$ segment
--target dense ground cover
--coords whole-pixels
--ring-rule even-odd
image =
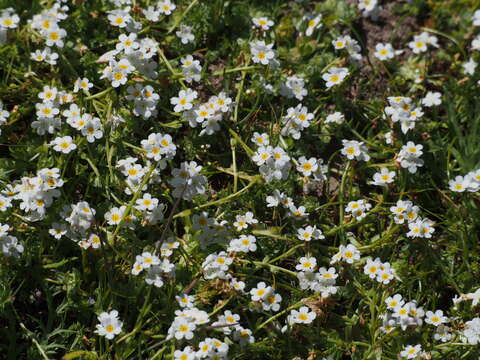
[[[0,359],[25,359],[478,359],[480,355],[480,267],[479,263],[480,117],[479,87],[480,3],[472,0],[342,1],[138,0],[12,1],[0,0]]]

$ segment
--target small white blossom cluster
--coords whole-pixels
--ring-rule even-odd
[[[233,260],[226,252],[223,251],[219,253],[213,253],[207,256],[205,260],[202,264],[202,268],[204,273],[204,277],[207,279],[216,279],[214,278],[226,279],[228,268],[232,264]]]
[[[334,256],[333,254],[330,264],[334,264],[338,262],[339,261],[347,262],[349,264],[353,264],[353,262],[358,261],[360,258],[361,254],[360,252],[355,245],[351,244],[347,244],[349,245],[340,245],[339,250]]]
[[[120,171],[126,178],[126,186],[124,190],[126,194],[130,195],[136,192],[139,188],[142,182],[144,177],[148,171],[148,167],[153,165],[149,164],[144,167],[137,163],[138,158],[134,157],[126,157],[128,158],[118,160],[116,165],[116,169]],[[154,168],[153,172],[149,181],[154,182],[159,181],[159,173],[158,168]],[[147,191],[147,185],[146,183],[140,191]],[[165,164],[161,162],[158,163],[160,170]]]
[[[253,154],[252,159],[259,168],[260,174],[262,174],[267,182],[271,182],[273,180],[281,180],[287,178],[292,165],[291,164],[289,155],[279,146],[275,147],[269,145],[265,146],[259,146],[256,152]]]
[[[364,268],[364,273],[372,279],[374,279],[378,282],[384,284],[388,284],[394,279],[399,279],[396,273],[394,268],[392,268],[389,262],[382,263],[380,259],[378,258],[373,260],[368,258]]]
[[[76,130],[80,131],[83,136],[87,138],[87,142],[92,143],[99,139],[103,138],[103,127],[101,122],[99,118],[93,116],[87,113],[81,114],[79,107],[75,104],[71,104],[68,110],[63,111],[62,115],[67,118],[67,123]]]
[[[165,168],[167,160],[171,160],[175,156],[177,147],[173,142],[172,138],[169,134],[157,133],[150,133],[148,138],[141,141],[142,148],[146,153],[147,158],[153,161],[157,162],[160,168]]]
[[[87,202],[82,201],[75,204],[64,206],[60,214],[66,223],[53,223],[49,233],[51,235],[56,239],[60,239],[64,236],[77,243],[81,248],[86,249],[90,248],[97,249],[103,244],[99,236],[90,230],[95,221],[96,210],[90,206]]]
[[[191,200],[193,196],[205,193],[208,181],[206,177],[200,174],[202,167],[194,161],[184,162],[180,163],[180,168],[174,168],[171,173],[173,177],[169,182],[174,188],[172,196],[176,198],[181,198],[185,200]]]
[[[417,106],[416,108],[412,103],[412,99],[408,97],[397,96],[393,97],[388,97],[389,106],[385,107],[384,111],[391,119],[394,123],[398,122],[400,123],[402,132],[405,134],[410,130],[414,129],[417,120],[419,120],[424,114],[421,107]]]
[[[298,104],[295,108],[293,107],[288,108],[286,116],[282,117],[282,121],[284,125],[280,133],[284,136],[291,136],[296,140],[300,139],[302,131],[310,126],[310,121],[314,118],[314,114],[308,112],[308,108],[302,105],[303,104]]]
[[[219,221],[214,218],[210,218],[208,212],[203,212],[199,215],[193,215],[192,220],[192,227],[194,231],[199,231],[195,238],[200,242],[200,247],[203,249],[212,244],[224,243],[230,235],[229,229],[227,226],[227,220]]]
[[[61,194],[58,188],[62,187],[64,183],[60,176],[60,170],[57,168],[44,168],[37,171],[36,177],[22,177],[20,181],[14,185],[8,187],[6,191],[2,191],[0,198],[0,212],[5,211],[12,206],[12,200],[20,200],[19,208],[25,212],[27,218],[31,221],[38,221],[45,217],[48,207],[52,205],[54,199],[60,196]]]
[[[371,159],[367,152],[367,149],[363,142],[361,142],[354,140],[349,140],[343,139],[342,142],[343,147],[341,153],[346,156],[349,160],[368,161]]]
[[[154,88],[148,85],[144,86],[140,84],[135,84],[135,86],[129,86],[127,89],[128,94],[126,97],[127,100],[133,101],[133,114],[136,116],[141,116],[145,120],[155,116],[159,113],[156,108],[160,98],[158,94],[154,92]]]
[[[149,38],[137,39],[138,35],[132,31],[132,33],[119,35],[118,40],[114,49],[102,55],[96,62],[103,63],[105,62],[109,64],[101,71],[100,79],[106,79],[110,81],[112,87],[116,88],[127,83],[129,75],[136,71],[147,78],[156,79],[158,75],[156,70],[158,66],[157,62],[152,59],[157,53],[158,49],[158,43],[153,39]],[[156,101],[145,92],[143,101]],[[135,94],[135,87],[129,86],[129,95]],[[149,89],[153,94],[153,88]],[[127,96],[128,100],[134,100],[132,99]]]
[[[406,234],[408,238],[409,237],[416,238],[416,237],[427,238],[431,238],[432,234],[435,230],[434,226],[433,228],[434,223],[433,221],[426,218],[417,218],[416,220],[409,223],[408,226],[410,231]]]
[[[406,302],[399,293],[389,297],[385,301],[388,312],[380,316],[383,321],[383,325],[380,329],[385,332],[391,332],[394,328],[399,327],[403,330],[406,330],[408,326],[414,327],[421,326],[424,320],[425,312],[422,307],[418,307],[416,301]]]
[[[139,275],[145,269],[147,273],[145,278],[145,282],[150,285],[160,288],[164,285],[164,278],[175,278],[175,264],[171,263],[167,257],[161,259],[156,255],[149,252],[144,252],[140,255],[137,255],[131,271],[132,275]],[[170,240],[169,242],[174,245],[168,247],[172,249],[175,245],[175,242]]]
[[[24,249],[23,245],[19,243],[17,237],[7,234],[10,229],[9,225],[4,225],[0,223],[0,247],[1,253],[5,256],[18,258],[23,253]]]
[[[325,122],[326,124],[331,123],[342,124],[345,120],[344,114],[343,114],[340,112],[335,112],[331,114],[330,114],[326,117]]]
[[[359,221],[366,217],[369,210],[371,209],[372,205],[365,200],[363,199],[362,199],[354,201],[350,201],[345,209],[346,213],[351,213],[355,220]]]
[[[156,22],[159,21],[160,16],[163,15],[169,16],[175,9],[176,5],[169,0],[161,0],[163,1],[156,2],[154,6],[148,6],[148,8],[142,10],[144,15],[148,21]]]
[[[37,119],[30,124],[36,131],[38,135],[43,135],[47,132],[51,134],[55,133],[55,131],[61,127],[61,118],[58,116],[60,112],[59,107],[59,101],[57,101],[58,90],[54,87],[44,86],[43,91],[38,94],[38,97],[43,101],[40,103],[35,103]],[[67,153],[73,149],[69,147],[64,147],[62,151]],[[57,151],[61,151],[56,149],[55,149]]]
[[[192,55],[188,55],[180,60],[182,71],[184,78],[187,83],[198,82],[201,80],[201,76],[202,68],[199,60],[195,60]]]
[[[193,42],[195,38],[194,34],[192,32],[192,27],[185,25],[182,24],[179,29],[179,30],[175,32],[175,35],[179,38],[180,38],[182,44],[188,44],[189,42]]]
[[[233,224],[237,231],[241,231],[248,228],[249,225],[253,225],[258,223],[258,220],[254,218],[254,216],[252,212],[247,212],[243,215],[237,215],[234,224]]]
[[[317,262],[315,258],[311,257],[301,257],[296,267],[299,272],[297,272],[297,277],[299,280],[300,289],[305,290],[310,290],[321,295],[324,298],[337,293],[339,287],[336,284],[336,280],[338,276],[334,267],[326,268],[320,267],[316,273]]]
[[[394,220],[396,224],[403,224],[407,221],[409,230],[406,237],[418,238],[416,237],[425,238],[431,238],[432,234],[435,230],[433,226],[434,222],[426,218],[421,218],[419,215],[419,207],[415,205],[409,200],[398,200],[396,204],[389,209],[394,216]]]
[[[308,94],[308,90],[305,87],[305,80],[302,78],[295,75],[287,77],[285,82],[280,84],[280,94],[288,99],[295,98],[300,101],[302,101],[304,97]]]
[[[171,98],[171,103],[175,105],[174,111],[177,112],[184,111],[184,118],[188,121],[190,126],[194,128],[201,124],[202,129],[199,135],[211,135],[221,129],[219,124],[228,113],[230,111],[233,104],[232,99],[223,92],[219,93],[218,96],[211,96],[208,101],[202,104],[193,105],[192,102],[197,96],[197,92],[190,89],[180,91],[178,97]]]
[[[449,180],[448,184],[451,191],[458,192],[476,192],[480,190],[480,169],[471,171],[464,176],[456,176],[453,180]]]
[[[317,240],[324,239],[325,239],[325,237],[320,229],[317,229],[316,225],[312,226],[309,225],[305,227],[297,229],[297,238],[302,241],[310,241],[313,239]]]
[[[194,297],[186,294],[181,294],[175,297],[182,309],[175,311],[175,317],[168,331],[167,339],[190,340],[193,338],[195,331],[200,329],[211,321],[207,312],[199,309],[194,306]],[[215,338],[211,338],[207,337],[198,343],[197,350],[195,352],[191,346],[187,346],[180,350],[174,351],[174,359],[177,360],[191,359],[195,360],[204,359],[227,359],[229,345]],[[233,340],[238,341],[241,346],[252,343],[255,341],[251,330],[244,328],[240,325],[240,315],[233,313],[229,310],[226,310],[218,316],[218,320],[212,323],[211,327],[217,329],[227,335],[233,335]]]
[[[281,295],[275,292],[275,287],[269,286],[264,282],[259,282],[255,287],[250,290],[251,299],[255,306],[260,306],[265,311],[272,311],[276,312],[280,310],[280,304],[282,300]]]
[[[240,237],[238,238],[232,239],[228,247],[227,251],[230,252],[244,252],[246,253],[251,252],[255,252],[257,248],[256,242],[256,238],[252,235],[240,235]]]
[[[397,160],[400,164],[402,168],[406,168],[411,173],[416,173],[418,167],[422,167],[424,165],[424,161],[420,158],[423,153],[422,148],[423,150],[423,145],[419,144],[415,144],[411,141],[408,141],[407,144],[403,145],[397,157]]]
[[[67,35],[67,32],[59,26],[59,22],[66,19],[68,17],[66,13],[69,9],[68,7],[57,2],[50,8],[45,10],[40,13],[33,16],[29,23],[32,29],[36,30],[46,40],[46,44],[49,48],[55,46],[62,49],[64,45],[64,39]]]
[[[353,39],[348,35],[344,35],[346,36],[341,36],[332,41],[332,44],[335,50],[346,50],[349,55],[350,59],[354,61],[360,61],[361,59],[361,48],[357,40]]]
[[[124,190],[126,194],[130,195],[138,190],[148,170],[148,166],[144,167],[143,168],[141,164],[137,164],[138,158],[133,157],[129,157],[125,159],[121,159],[117,161],[116,167],[126,178],[126,182],[127,186]],[[152,182],[158,181],[159,177],[158,170],[159,169],[155,168],[149,181]],[[140,191],[147,191],[147,185],[146,183]],[[165,164],[161,162],[159,164],[160,168]],[[113,220],[113,224],[119,223],[112,219],[108,220]]]
[[[266,201],[267,203],[267,207],[276,207],[280,205],[289,211],[289,216],[298,219],[302,219],[310,214],[306,212],[306,208],[303,206],[296,206],[291,198],[280,192],[276,188],[272,195],[267,196]],[[310,230],[321,238],[321,231],[313,228]]]
[[[477,317],[465,323],[465,327],[462,334],[462,342],[474,345],[480,344],[480,318],[478,317]]]
[[[144,193],[141,198],[137,199],[136,202],[135,209],[139,211],[142,215],[144,221],[144,225],[155,225],[164,218],[164,214],[166,207],[164,204],[160,203],[158,198],[153,197],[148,193]]]

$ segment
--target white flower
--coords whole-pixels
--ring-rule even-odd
[[[334,112],[333,114],[329,114],[326,118],[325,123],[332,123],[341,124],[343,123],[345,119],[343,114],[340,112]]]
[[[88,120],[82,128],[81,131],[82,135],[86,137],[89,143],[93,143],[95,140],[100,139],[103,137],[102,125],[100,119],[95,117]]]
[[[195,351],[189,346],[185,346],[183,350],[176,350],[174,353],[174,360],[196,360],[197,358]]]
[[[472,17],[473,25],[476,26],[480,26],[480,10],[476,10],[473,15]]]
[[[366,13],[369,13],[373,11],[377,5],[377,0],[360,0],[358,5],[360,10],[362,10]]]
[[[118,311],[114,310],[107,312],[102,312],[98,317],[100,324],[97,323],[95,333],[100,334],[98,335],[104,336],[108,339],[112,339],[122,331],[122,327],[123,323],[118,319]]]
[[[347,157],[350,160],[356,159],[360,161],[370,161],[370,156],[365,152],[367,151],[366,146],[362,143],[364,142],[360,142],[353,140],[342,140],[343,147],[341,151],[341,153]]]
[[[251,139],[252,142],[259,146],[268,146],[269,144],[269,138],[267,134],[265,133],[259,134],[261,133],[255,132],[254,133]]]
[[[275,53],[272,49],[274,43],[268,45],[262,40],[256,41],[250,43],[252,59],[253,63],[260,63],[264,65],[268,65],[275,57]]]
[[[306,306],[301,306],[303,307],[300,307],[299,311],[295,310],[292,310],[290,314],[291,318],[292,319],[294,323],[306,324],[310,324],[316,317],[316,313],[312,311]]]
[[[185,89],[187,90],[180,90],[178,97],[172,97],[170,100],[170,104],[175,105],[174,110],[174,111],[178,113],[179,112],[191,109],[193,105],[192,103],[197,97],[197,92],[189,88]]]
[[[378,59],[382,61],[390,59],[394,58],[395,52],[391,44],[387,43],[386,44],[378,43],[375,48],[375,52],[374,54]]]
[[[174,5],[170,0],[164,0],[157,3],[157,7],[160,13],[167,15],[170,15],[172,12],[176,7],[175,3]]]
[[[130,53],[139,47],[139,43],[137,41],[136,43],[137,35],[138,34],[133,33],[127,34],[129,35],[123,34],[119,35],[118,39],[119,41],[116,45],[116,50],[119,51],[123,51],[127,54]]]
[[[413,346],[412,345],[408,345],[400,352],[400,356],[407,359],[413,359],[420,355],[422,350],[422,348],[420,344]]]
[[[60,48],[62,48],[64,45],[63,39],[67,34],[65,30],[60,28],[56,26],[46,32],[45,37],[46,35],[46,45],[50,47],[54,45]]]
[[[466,177],[460,176],[456,176],[454,180],[449,180],[448,184],[451,191],[458,192],[463,192],[469,189],[470,183],[469,179]]]
[[[465,343],[476,345],[480,343],[480,318],[478,317],[477,317],[472,319],[473,320],[465,322],[465,327],[463,331],[463,337],[462,341]]]
[[[178,340],[182,339],[186,339],[189,340],[193,338],[193,331],[195,330],[196,326],[193,322],[189,322],[187,319],[181,318],[177,318],[172,325],[173,328],[174,326],[174,337]]]
[[[252,301],[256,301],[265,300],[272,293],[273,289],[269,286],[267,286],[265,282],[262,282],[258,283],[256,288],[251,288],[250,293]]]
[[[466,62],[462,64],[463,70],[464,68],[464,73],[468,75],[473,75],[478,64],[471,58]]]
[[[261,17],[257,18],[252,18],[252,21],[254,25],[264,31],[270,30],[268,29],[275,24],[274,23],[274,22],[269,19],[265,17]]]
[[[317,263],[316,259],[312,257],[301,257],[299,260],[299,264],[296,265],[296,270],[301,271],[314,271],[316,267]]]
[[[380,172],[375,173],[373,177],[373,185],[382,186],[387,186],[385,185],[391,183],[394,181],[395,173],[394,171],[389,171],[387,168],[383,167]]]
[[[117,9],[115,10],[107,12],[110,14],[107,17],[110,22],[111,25],[116,26],[121,28],[125,28],[127,25],[132,19],[130,15],[129,15],[127,11],[119,10],[121,9]]]
[[[415,54],[419,54],[428,50],[427,45],[428,44],[436,45],[436,39],[435,37],[431,37],[427,32],[424,32],[419,35],[415,35],[413,41],[409,42],[408,46],[411,48],[413,53]]]
[[[379,259],[378,258],[374,259],[376,260],[368,259],[366,264],[364,267],[364,273],[370,277],[370,278],[374,279],[377,275],[381,269],[381,263]]]
[[[333,67],[328,70],[328,72],[322,75],[322,79],[326,81],[326,85],[328,89],[343,82],[343,81],[347,75],[348,76],[349,72],[347,68],[343,68]]]
[[[20,19],[18,15],[15,13],[8,11],[5,10],[7,9],[2,9],[3,11],[1,15],[0,16],[0,31],[4,29],[10,29],[17,28]]]
[[[442,94],[438,92],[433,92],[429,91],[421,101],[423,105],[427,107],[431,107],[435,105],[440,105],[442,102],[441,98]]]
[[[52,148],[56,151],[61,152],[67,154],[71,152],[73,150],[77,148],[76,144],[74,143],[72,138],[70,136],[67,136],[63,137],[58,137],[51,141],[49,144],[55,146]]]
[[[87,91],[94,86],[93,85],[89,80],[90,79],[86,78],[80,79],[80,78],[76,80],[74,86],[74,92],[78,92],[81,88],[83,91]]]
[[[424,153],[422,152],[423,146],[419,144],[415,144],[409,140],[406,145],[402,146],[400,153],[398,155],[398,160],[403,168],[407,168],[410,173],[415,173],[418,167],[422,167],[424,163],[420,156]]]
[[[338,253],[334,255],[330,263],[331,264],[333,264],[340,260],[342,260],[350,264],[360,259],[360,252],[356,247],[356,246],[352,244],[348,244],[347,246],[341,245],[340,245]]]
[[[182,294],[175,296],[176,299],[179,304],[182,308],[191,308],[194,306],[193,303],[195,299],[194,296],[189,295],[185,294]]]
[[[314,30],[321,27],[322,25],[321,21],[322,17],[321,13],[317,15],[313,14],[309,14],[311,15],[304,16],[307,21],[307,28],[305,32],[306,37],[307,36],[311,36],[312,35]]]
[[[192,32],[192,27],[185,25],[181,25],[179,30],[175,32],[176,36],[180,38],[182,44],[186,44],[190,42],[194,41],[195,37],[193,33]]]
[[[322,231],[316,228],[316,226],[308,226],[305,228],[299,228],[297,231],[297,237],[299,240],[306,241],[311,241],[311,239],[324,239],[325,237],[322,233]]]
[[[388,297],[385,301],[386,305],[389,310],[393,310],[399,306],[401,307],[402,306],[406,303],[405,302],[400,294],[396,294],[392,297]]]
[[[476,292],[465,294],[465,295],[467,299],[472,300],[472,305],[473,307],[477,305],[480,301],[480,288],[475,291]]]
[[[309,176],[313,173],[317,171],[318,167],[317,163],[317,159],[315,158],[305,159],[307,158],[303,156],[298,159],[297,171],[301,172],[303,176]]]
[[[431,324],[435,326],[438,326],[449,321],[447,317],[443,315],[443,311],[441,310],[434,311],[436,312],[428,311],[426,313],[426,317],[425,322],[429,324]]]

